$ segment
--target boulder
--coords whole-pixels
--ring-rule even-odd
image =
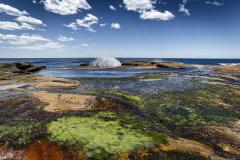
[[[8,63],[0,63],[0,71],[12,73],[31,73],[39,71],[46,68],[46,66],[36,66],[30,63],[26,62],[10,62]]]
[[[17,68],[15,63],[0,63],[0,71],[5,72],[11,72],[16,73],[14,72],[18,72],[22,71]]]
[[[33,67],[34,66],[30,63],[26,62],[18,62],[16,63],[15,64],[16,68],[20,69],[20,70],[24,71],[28,69]]]
[[[30,72],[30,73],[39,71],[43,69],[46,69],[46,66],[34,66],[25,70],[26,72]]]
[[[86,63],[83,64],[80,64],[80,67],[88,67],[90,65]]]

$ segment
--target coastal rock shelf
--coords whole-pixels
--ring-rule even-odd
[[[79,111],[96,110],[117,110],[120,105],[115,102],[113,101],[115,100],[108,99],[101,97],[83,95],[67,94],[61,94],[42,92],[36,92],[35,91],[34,96],[39,99],[43,102],[50,104],[42,109],[45,111],[52,112],[75,111]]]
[[[217,66],[201,66],[193,69],[188,65],[180,63],[158,62],[145,62],[136,61],[122,63],[121,70],[127,71],[133,67],[148,68],[155,67],[158,71],[150,70],[122,78],[117,77],[105,78],[94,77],[76,78],[60,78],[30,73],[28,69],[35,65],[23,62],[20,67],[17,63],[0,65],[0,159],[43,160],[127,160],[142,159],[155,160],[227,160],[240,158],[240,110],[240,94],[239,77],[231,66],[227,71],[216,71],[216,68],[224,68]],[[93,71],[83,67],[81,71]],[[24,72],[15,72],[16,67]],[[157,67],[165,68],[164,72]],[[110,69],[102,70],[102,74]]]

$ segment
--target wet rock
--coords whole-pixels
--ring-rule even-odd
[[[130,61],[126,62],[124,62],[123,61],[122,66],[145,66],[150,64],[150,63],[143,61]]]
[[[0,66],[0,71],[6,72],[17,73],[31,73],[39,71],[46,68],[45,66],[36,66],[30,63],[26,62],[15,62],[13,63],[1,63]]]
[[[167,68],[180,69],[184,69],[191,68],[191,66],[186,64],[175,62],[160,62],[156,64],[157,67],[162,68]]]
[[[34,66],[30,63],[24,62],[18,62],[15,64],[16,68],[20,69],[18,70],[23,70],[24,71]]]
[[[32,72],[30,73],[34,72],[37,72],[43,69],[46,69],[46,66],[34,66],[25,70],[27,71],[25,72]]]
[[[240,74],[240,65],[227,65],[225,66],[217,66],[215,69],[215,71],[222,73],[227,73],[236,74]]]
[[[88,64],[80,64],[80,67],[88,67],[90,65]]]
[[[221,152],[225,152],[229,158],[232,158],[238,156],[239,159],[240,157],[240,155],[236,153],[240,153],[240,133],[230,128],[217,126],[193,126],[191,127],[185,127],[180,131],[182,135],[182,136],[190,138],[203,142],[212,146],[214,146],[214,148],[219,150]]]
[[[143,68],[156,68],[156,64],[154,63],[149,62],[145,61],[131,61],[127,62],[123,62],[122,65],[123,68],[130,67],[137,67],[140,68],[138,67]]]
[[[22,70],[20,70],[16,67],[16,63],[0,63],[0,71],[5,72],[14,72],[12,73],[16,72],[20,72]]]
[[[156,150],[164,151],[165,152],[178,151],[188,153],[197,153],[206,158],[210,160],[226,160],[228,159],[219,156],[215,154],[214,149],[209,146],[206,145],[196,141],[188,139],[182,138],[177,139],[173,139],[169,138],[167,143],[162,145],[157,149]]]

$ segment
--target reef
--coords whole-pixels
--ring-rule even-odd
[[[169,68],[168,72],[146,73],[128,78],[93,78],[69,79],[44,76],[31,71],[37,66],[27,63],[16,63],[0,64],[0,159],[9,160],[16,159],[39,160],[134,160],[227,160],[240,158],[240,94],[239,77],[235,71],[222,71],[216,70],[216,66],[211,67],[206,66],[201,69],[212,69],[213,74],[192,74],[181,72],[172,72],[171,69],[189,69],[190,65],[168,62],[124,62],[121,67],[154,67]]]

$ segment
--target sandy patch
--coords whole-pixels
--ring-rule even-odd
[[[66,94],[61,94],[45,92],[37,92],[33,94],[35,95],[34,96],[41,100],[39,101],[45,102],[49,104],[48,106],[44,107],[44,111],[52,112],[71,111],[91,110],[105,110],[114,109],[119,106],[119,105],[112,100],[100,97],[86,95]]]
[[[211,160],[227,160],[224,158],[220,157],[216,155],[215,156],[214,150],[210,147],[206,145],[193,140],[185,139],[184,138],[174,139],[169,138],[168,141],[168,143],[160,146],[159,150],[162,151],[166,152],[173,151],[178,151],[190,153],[198,153],[203,156],[210,159]]]

